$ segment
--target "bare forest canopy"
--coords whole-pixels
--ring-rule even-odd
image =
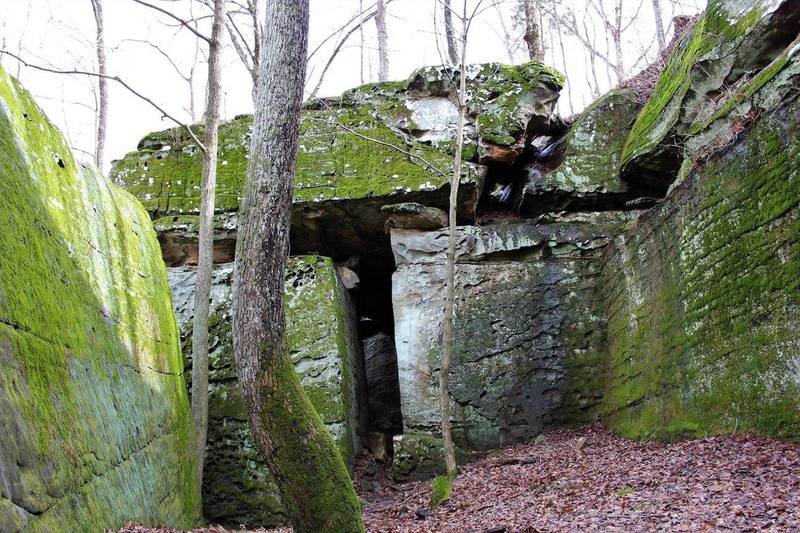
[[[544,62],[563,72],[568,80],[557,110],[565,117],[579,112],[597,97],[654,61],[674,33],[673,18],[679,15],[696,15],[703,6],[702,0],[487,0],[473,23],[467,57],[470,63],[499,62],[517,64],[530,59],[526,4],[535,5]],[[184,123],[195,123],[203,116],[207,51],[201,38],[169,16],[132,0],[110,1],[104,12],[107,73],[118,76]],[[375,18],[375,0],[311,0],[311,18],[306,97],[338,94],[348,88],[380,79],[379,35]],[[94,18],[89,0],[28,0],[0,2],[0,47],[32,64],[58,70],[99,71]],[[59,75],[30,68],[9,56],[1,58],[8,72],[22,81],[65,135],[81,161],[94,161],[100,96],[98,78],[77,74]],[[387,0],[385,20],[389,79],[404,79],[417,67],[449,63],[443,7],[440,0]],[[265,0],[235,2],[222,52],[222,119],[252,112],[251,88]],[[157,110],[117,84],[109,84],[107,142],[102,168],[107,171],[112,158],[129,151],[148,130],[174,125]],[[196,26],[203,35],[210,35],[210,11],[207,0],[150,1],[146,3],[162,7],[186,20],[196,20]]]

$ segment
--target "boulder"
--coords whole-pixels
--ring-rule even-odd
[[[433,478],[438,475],[443,475],[446,471],[446,467],[442,439],[427,433],[406,433],[394,436],[393,443],[394,454],[392,469],[392,477],[399,482],[419,481]],[[465,463],[468,457],[461,448],[455,446],[456,460],[459,465]]]
[[[600,257],[608,241],[609,231],[621,220],[613,215],[596,214],[562,218],[549,225],[521,221],[458,228],[454,357],[450,378],[454,441],[465,450],[487,449],[536,436],[544,425],[563,420],[580,421],[600,400],[599,370],[602,366],[603,319],[598,312],[599,297],[595,292],[595,282],[600,270]],[[442,319],[444,306],[447,230],[428,232],[393,230],[391,235],[397,270],[393,277],[393,307],[404,433],[437,434],[440,424],[438,383]]]
[[[448,215],[441,209],[426,206],[416,203],[402,203],[383,206],[381,210],[389,214],[387,221],[387,230],[393,228],[431,230],[442,228],[448,224]]]
[[[518,210],[522,216],[532,216],[547,212],[570,211],[593,211],[626,208],[625,203],[639,197],[653,193],[619,180],[619,163],[621,152],[639,108],[634,94],[631,90],[618,89],[608,93],[597,100],[581,113],[570,128],[563,141],[563,156],[559,164],[551,171],[533,161],[526,166],[523,186],[517,201]]]
[[[361,435],[366,429],[365,382],[361,347],[357,334],[357,319],[348,294],[342,284],[330,259],[317,256],[297,256],[290,260],[286,282],[287,335],[291,356],[306,393],[334,438],[347,465],[352,468],[356,454],[361,450]],[[203,489],[204,515],[208,521],[230,527],[269,527],[285,524],[288,518],[279,498],[276,486],[254,443],[249,427],[248,416],[241,399],[235,372],[231,331],[231,310],[233,263],[215,266],[212,287],[212,300],[209,323],[209,426]],[[191,341],[196,271],[192,267],[169,268],[169,277],[185,355],[187,380],[191,377]]]
[[[200,497],[195,465],[193,427],[182,370],[178,332],[172,312],[166,273],[148,216],[135,199],[108,181],[98,171],[77,164],[64,137],[48,120],[27,92],[0,67],[0,237],[3,251],[0,257],[0,529],[4,532],[95,531],[120,527],[130,519],[144,524],[189,528],[200,521]]]
[[[411,202],[447,209],[458,110],[454,104],[458,73],[451,67],[430,67],[418,70],[407,81],[370,84],[348,91],[338,98],[322,99],[307,103],[302,115],[292,219],[292,250],[297,253],[315,252],[341,260],[352,255],[385,255],[389,260],[388,241],[384,228],[388,214],[380,210],[383,205]],[[518,146],[529,128],[548,129],[557,118],[552,114],[564,77],[539,63],[534,62],[516,66],[493,64],[470,66],[467,73],[470,105],[458,203],[459,218],[473,220],[483,182],[484,168],[477,163],[486,146]],[[134,194],[165,230],[172,226],[179,235],[195,222],[200,199],[201,154],[185,130],[175,128],[150,134],[141,140],[138,149],[113,164],[112,178]],[[246,170],[252,116],[241,116],[221,124],[220,134],[216,205],[219,218],[237,212]],[[202,126],[193,126],[199,136]],[[161,242],[171,239],[165,233]]]

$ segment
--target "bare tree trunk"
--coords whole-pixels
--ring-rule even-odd
[[[659,48],[659,52],[663,52],[666,46],[664,25],[663,27],[662,13],[659,0],[652,0],[652,4],[654,12],[656,29],[656,35]]]
[[[442,0],[442,2],[444,13],[444,18],[445,32],[448,56],[450,63],[455,65],[459,63],[459,58],[452,20],[452,13],[451,0]]]
[[[457,127],[456,147],[450,186],[449,209],[449,229],[446,274],[446,299],[443,319],[442,352],[439,387],[442,433],[447,475],[452,479],[457,474],[457,469],[450,420],[449,374],[453,356],[454,340],[455,274],[456,259],[458,191],[461,173],[464,130],[467,106],[466,97],[466,51],[468,28],[468,22],[465,1],[462,19],[461,54],[459,65],[459,80],[458,99],[459,117]]]
[[[615,10],[614,27],[611,33],[615,48],[615,55],[617,60],[614,69],[616,76],[616,84],[621,83],[625,77],[625,73],[622,40],[622,10],[623,12],[622,0],[618,0],[615,6]]]
[[[192,347],[192,412],[196,433],[196,443],[198,458],[198,478],[202,483],[208,420],[208,327],[210,291],[213,265],[213,224],[215,200],[219,114],[221,91],[220,76],[220,63],[221,41],[225,12],[225,0],[214,0],[214,12],[211,38],[209,43],[207,95],[205,114],[205,132],[201,189],[200,222],[198,250],[198,260],[193,324]]]
[[[375,20],[378,40],[379,64],[379,70],[378,77],[379,81],[388,81],[389,60],[388,53],[388,37],[386,23],[386,7],[385,0],[377,0]]]
[[[544,61],[544,51],[538,6],[536,5],[537,0],[521,0],[525,23],[525,30],[524,39],[527,45],[530,60]]]
[[[95,166],[102,170],[103,164],[108,115],[108,94],[107,79],[104,77],[98,77],[99,97],[99,102],[97,116],[96,145],[95,152]],[[106,52],[104,42],[104,21],[101,0],[91,0],[96,23],[96,51],[98,63],[98,73],[103,76],[107,76],[107,71]]]
[[[309,0],[293,0],[289,2],[267,2],[264,32],[265,36],[244,196],[241,211],[233,296],[233,335],[237,372],[255,440],[276,482],[296,533],[317,532],[364,532],[359,503],[346,468],[330,434],[305,394],[288,353],[283,299],[286,267],[289,251],[289,229],[308,40]]]
[[[562,23],[558,22],[556,24],[559,45],[564,73],[568,81],[570,78],[567,65],[567,61],[563,38],[562,27]],[[573,92],[572,84],[568,83],[567,92],[570,116],[574,113]],[[554,3],[553,10],[557,21],[560,21],[558,14],[557,8]]]
[[[359,27],[359,35],[360,39],[359,54],[360,62],[359,60],[360,68],[360,83],[363,84],[365,83],[364,69],[364,46],[365,42],[364,37],[364,18],[363,0],[359,0],[359,12],[361,17]]]

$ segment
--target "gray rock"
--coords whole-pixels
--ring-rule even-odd
[[[523,222],[459,228],[458,266],[456,277],[456,339],[450,381],[454,440],[465,449],[485,449],[536,436],[545,425],[562,419],[585,416],[584,410],[598,402],[598,370],[604,322],[596,308],[598,301],[594,286],[613,216],[603,215],[584,218],[594,222],[537,225]],[[399,380],[405,432],[437,434],[440,426],[438,391],[441,326],[445,292],[445,251],[448,232],[417,232],[398,230],[392,232],[392,241],[398,267],[393,279],[393,300]]]
[[[356,317],[349,298],[330,259],[317,256],[301,256],[290,259],[286,283],[287,335],[292,358],[304,389],[336,441],[346,463],[352,467],[356,455],[361,449],[361,436],[366,426],[365,389],[363,361],[356,331]],[[250,433],[247,413],[241,400],[235,374],[231,333],[231,287],[234,264],[215,265],[212,288],[209,327],[209,429],[203,489],[204,515],[208,520],[226,526],[270,527],[285,524],[287,519],[275,485]],[[191,340],[194,297],[195,269],[182,267],[169,269],[169,277],[187,365],[186,376],[190,379],[191,357]]]

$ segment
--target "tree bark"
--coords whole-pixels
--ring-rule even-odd
[[[98,78],[99,98],[97,114],[96,144],[95,153],[95,166],[102,170],[103,165],[108,115],[108,94],[107,79],[103,76],[107,76],[107,69],[106,52],[104,42],[104,20],[101,0],[91,0],[93,10],[96,24],[96,52],[98,63],[98,72],[102,76]]]
[[[540,24],[540,19],[538,7],[535,0],[521,0],[525,23],[525,33],[523,37],[527,46],[530,60],[544,61],[544,49]]]
[[[659,48],[659,52],[663,52],[666,47],[665,32],[662,17],[662,13],[659,0],[652,0],[652,4],[654,12],[655,19],[656,33],[657,40]]]
[[[375,20],[378,40],[379,64],[379,71],[378,75],[379,81],[388,81],[389,60],[388,51],[388,38],[386,22],[386,5],[385,0],[377,0]]]
[[[208,326],[211,282],[213,265],[213,224],[215,199],[219,113],[221,93],[220,72],[220,63],[221,41],[225,12],[225,0],[214,0],[214,12],[211,38],[209,42],[207,96],[205,114],[205,131],[201,188],[200,223],[198,249],[198,257],[192,342],[192,412],[196,435],[196,444],[198,459],[198,478],[202,484],[208,421]]]
[[[452,13],[451,0],[442,0],[443,4],[444,14],[445,33],[447,48],[447,52],[450,63],[455,65],[459,63],[459,58],[452,19]]]
[[[439,387],[442,435],[447,474],[452,479],[457,473],[457,469],[450,420],[449,374],[452,362],[454,343],[455,287],[455,271],[456,261],[458,192],[460,181],[462,161],[464,129],[467,108],[466,95],[466,52],[468,23],[465,4],[462,21],[461,54],[459,65],[459,78],[458,101],[459,116],[456,137],[456,147],[453,165],[453,171],[450,184],[449,211],[449,229],[446,274],[446,299],[443,319],[442,352]]]
[[[286,266],[289,253],[289,229],[308,40],[309,0],[293,0],[285,2],[268,2],[265,20],[263,53],[249,156],[249,164],[241,212],[236,257],[233,304],[233,335],[237,372],[244,400],[249,412],[254,438],[276,482],[296,533],[317,532],[364,532],[359,503],[343,461],[327,429],[305,394],[288,353],[283,300]]]

